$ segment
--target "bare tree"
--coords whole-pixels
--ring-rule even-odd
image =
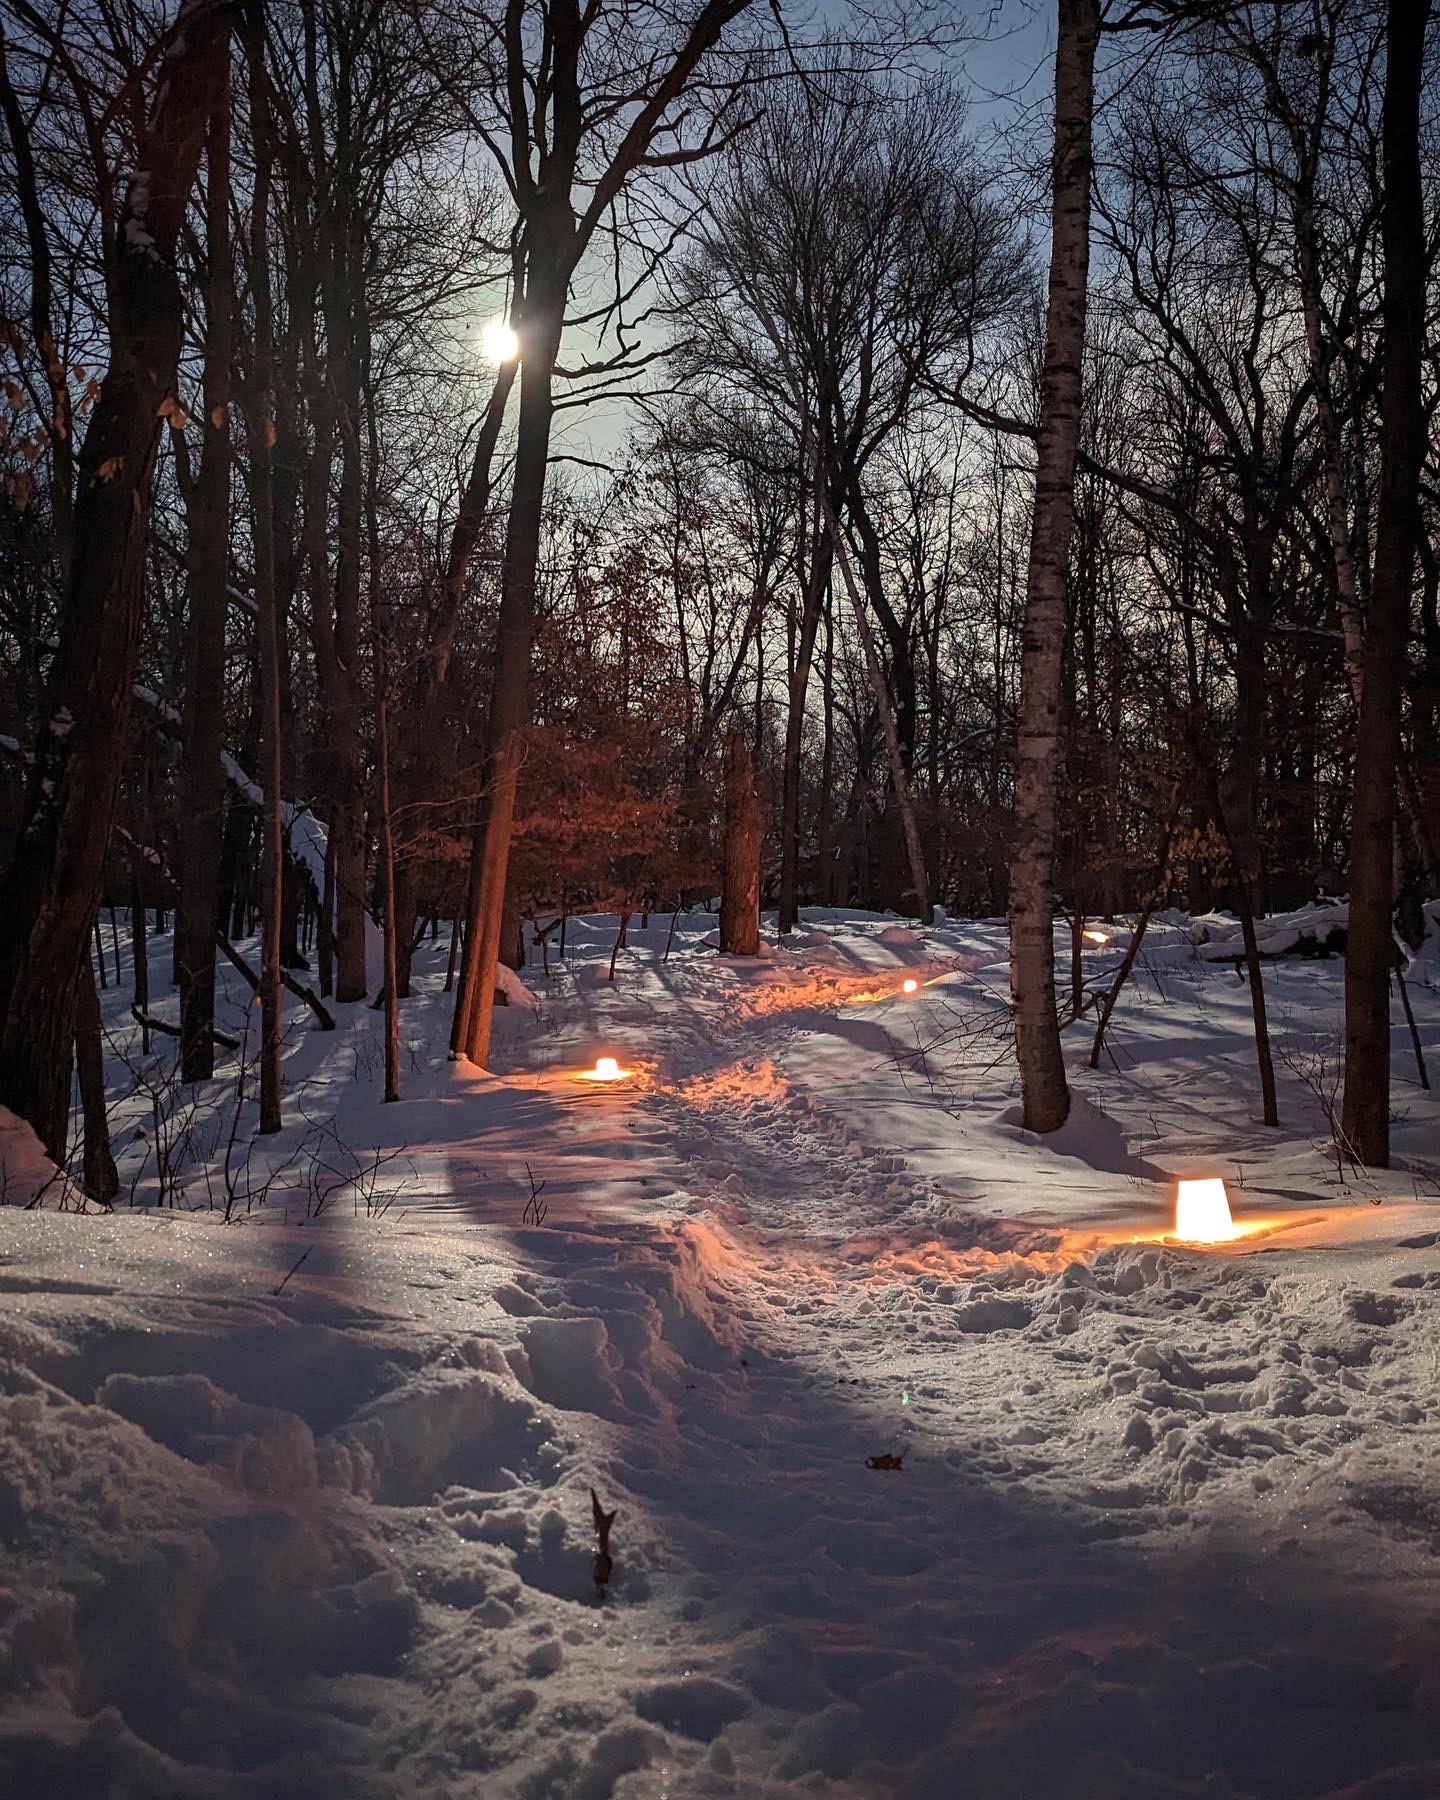
[[[538,559],[554,409],[554,384],[571,278],[637,168],[694,161],[711,147],[723,124],[703,128],[699,143],[688,138],[684,113],[671,115],[701,64],[750,0],[709,0],[690,16],[674,23],[644,0],[582,10],[576,0],[510,0],[494,76],[508,145],[502,161],[520,220],[521,277],[511,311],[520,346],[520,390],[514,471],[505,549],[490,712],[486,792],[475,827],[465,949],[451,1039],[452,1052],[482,1065],[487,1058],[524,728],[527,722]],[[606,88],[606,44],[632,40],[641,48],[622,57],[614,74],[629,85],[625,103],[608,93],[599,105],[586,103],[586,82]],[[625,121],[617,138],[606,144],[603,125],[618,115]],[[598,172],[585,181],[581,154],[600,157]],[[721,100],[722,120],[737,96]]]

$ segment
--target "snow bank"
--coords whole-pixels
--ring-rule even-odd
[[[273,1184],[242,1227],[208,1214],[203,1155],[181,1188],[196,1213],[141,1206],[99,1218],[0,1207],[0,1792],[27,1800],[414,1800],[952,1800],[959,1794],[1330,1800],[1440,1792],[1440,1632],[1433,1609],[1440,1458],[1440,1209],[1435,1096],[1404,1089],[1393,1174],[1352,1184],[1336,1173],[1315,1096],[1281,1059],[1281,1131],[1258,1123],[1247,992],[1196,952],[1191,920],[1161,922],[1111,1023],[1112,1062],[1092,1073],[1076,1038],[1072,1125],[1040,1141],[1016,1124],[1003,923],[806,912],[800,932],[755,963],[714,957],[701,916],[638,933],[606,983],[614,919],[572,921],[571,954],[523,977],[547,1005],[504,1009],[491,1073],[448,1062],[444,943],[418,950],[398,1106],[378,1103],[378,1015],[356,1007],[338,1032],[287,1035],[287,1129],[256,1152]],[[1265,966],[1277,1045],[1334,1046],[1344,965],[1280,957]],[[1175,1173],[1222,1173],[1253,1239],[1210,1253],[1164,1243]],[[368,1210],[339,1146],[396,1159],[394,1205]],[[146,1107],[111,1068],[123,1184],[144,1152],[127,1135]],[[33,1137],[0,1116],[4,1166],[44,1178]],[[322,1159],[352,1178],[318,1220],[305,1216]],[[613,1086],[576,1080],[601,1042],[635,1073]],[[1440,1048],[1440,1005],[1423,981],[1412,992],[1426,1049]],[[597,1583],[593,1506],[615,1515],[606,1580]],[[126,991],[101,996],[117,1044],[130,1044]]]

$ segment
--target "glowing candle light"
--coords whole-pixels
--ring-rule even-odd
[[[1084,938],[1095,945],[1106,945],[1109,941],[1109,936],[1106,932],[1095,929],[1086,929],[1083,933]]]
[[[1175,1237],[1193,1243],[1216,1243],[1228,1241],[1241,1235],[1232,1218],[1226,1189],[1222,1178],[1179,1179],[1177,1185]]]
[[[904,980],[902,984],[902,991],[907,994],[912,994],[918,991],[919,983],[917,979],[911,977]]]
[[[594,1074],[596,1079],[603,1080],[614,1080],[619,1079],[621,1073],[617,1059],[607,1056],[597,1058]]]

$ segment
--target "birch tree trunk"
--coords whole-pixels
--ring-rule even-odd
[[[1069,548],[1072,534],[1088,280],[1093,71],[1100,24],[1098,0],[1059,0],[1056,61],[1051,254],[1033,521],[1023,626],[1009,909],[1011,987],[1025,1127],[1036,1132],[1054,1131],[1064,1123],[1070,1106],[1056,1011],[1053,917],[1059,724]]]
[[[1390,0],[1386,17],[1386,67],[1382,120],[1383,182],[1382,229],[1384,264],[1380,483],[1374,560],[1356,740],[1346,975],[1346,1048],[1342,1124],[1351,1151],[1367,1166],[1389,1167],[1390,981],[1393,962],[1394,874],[1392,852],[1396,807],[1396,773],[1401,741],[1401,696],[1420,523],[1419,486],[1427,440],[1421,369],[1425,348],[1425,226],[1419,143],[1419,112],[1428,0]]]

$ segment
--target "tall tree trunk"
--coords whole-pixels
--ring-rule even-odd
[[[553,408],[552,384],[562,330],[570,261],[570,225],[561,208],[536,220],[527,261],[527,287],[518,322],[522,346],[515,464],[502,581],[489,726],[487,782],[475,829],[465,945],[451,1036],[451,1051],[483,1066],[488,1056],[523,730],[529,721],[530,669],[539,550]]]
[[[188,513],[188,679],[185,697],[183,790],[186,823],[177,843],[180,885],[176,912],[174,957],[180,988],[180,1070],[183,1081],[209,1080],[214,1072],[215,933],[217,928],[226,789],[222,767],[231,469],[230,407],[233,328],[233,272],[230,232],[230,107],[228,44],[225,51],[226,87],[210,123],[206,199],[206,332],[203,375],[204,427],[200,467]]]
[[[92,966],[87,955],[78,990],[75,1051],[83,1118],[83,1188],[90,1199],[109,1206],[118,1190],[118,1178],[110,1140],[107,1115],[101,1015]]]
[[[1047,1133],[1064,1124],[1070,1103],[1057,1020],[1053,936],[1054,878],[1061,671],[1066,622],[1068,557],[1072,531],[1087,301],[1094,60],[1099,32],[1099,0],[1059,0],[1056,62],[1051,255],[1033,520],[1023,629],[1009,907],[1011,988],[1025,1127]]]
[[[155,457],[165,416],[172,412],[183,308],[174,259],[210,119],[222,93],[231,7],[197,7],[183,36],[175,40],[137,147],[136,168],[121,208],[108,272],[111,363],[81,451],[70,576],[17,847],[0,890],[0,1101],[28,1120],[52,1157],[64,1155],[76,1010],[127,742],[144,606],[144,579]]]
[[[370,348],[367,331],[363,340],[365,371],[365,407],[368,433],[369,471],[366,491],[377,769],[377,808],[379,825],[380,869],[384,911],[383,984],[385,1030],[384,1099],[386,1103],[399,1101],[399,1055],[400,939],[404,937],[407,972],[414,925],[413,910],[401,917],[397,910],[399,897],[391,814],[388,644],[382,605],[378,492],[380,461],[375,401],[369,384]]]
[[[782,787],[781,830],[781,861],[778,927],[781,936],[792,931],[796,922],[800,829],[800,792],[801,758],[807,698],[823,601],[830,577],[833,554],[828,534],[818,528],[813,534],[810,563],[805,584],[793,666],[790,674]]]
[[[762,819],[752,764],[742,732],[732,729],[726,736],[724,767],[724,796],[725,816],[719,942],[721,953],[749,956],[759,955],[760,872],[762,840]]]
[[[1253,920],[1263,913],[1264,874],[1261,829],[1260,782],[1266,727],[1266,691],[1263,637],[1250,626],[1235,632],[1236,700],[1231,754],[1223,775],[1213,783],[1213,803],[1217,821],[1230,852],[1230,899],[1241,922],[1247,980],[1250,990],[1264,1123],[1270,1127],[1279,1125],[1278,1098],[1270,1046],[1262,964]],[[1250,581],[1251,611],[1267,612],[1271,575],[1269,547],[1252,551]]]
[[[130,915],[132,950],[132,1001],[134,1009],[141,1017],[141,1054],[148,1058],[151,1050],[150,1028],[148,1024],[149,992],[148,950],[145,913],[138,855],[131,849],[131,902]]]
[[[261,770],[264,801],[261,871],[262,924],[260,985],[261,1023],[259,1132],[269,1134],[281,1129],[282,927],[285,851],[282,814],[283,763],[280,664],[281,652],[275,572],[273,452],[276,438],[273,362],[273,315],[268,231],[273,150],[265,57],[264,14],[257,7],[246,35],[255,159],[250,228],[250,273],[254,318],[251,387],[245,398],[253,529],[254,588],[258,614],[262,726]]]
[[[1421,371],[1425,347],[1425,224],[1419,146],[1419,118],[1428,0],[1390,0],[1386,16],[1386,65],[1382,125],[1383,167],[1382,234],[1384,265],[1380,484],[1376,528],[1376,547],[1364,652],[1363,683],[1356,738],[1346,976],[1346,1050],[1342,1124],[1351,1151],[1367,1166],[1389,1166],[1390,980],[1393,961],[1394,837],[1403,667],[1408,639],[1417,541],[1420,533],[1419,484],[1427,441]]]

